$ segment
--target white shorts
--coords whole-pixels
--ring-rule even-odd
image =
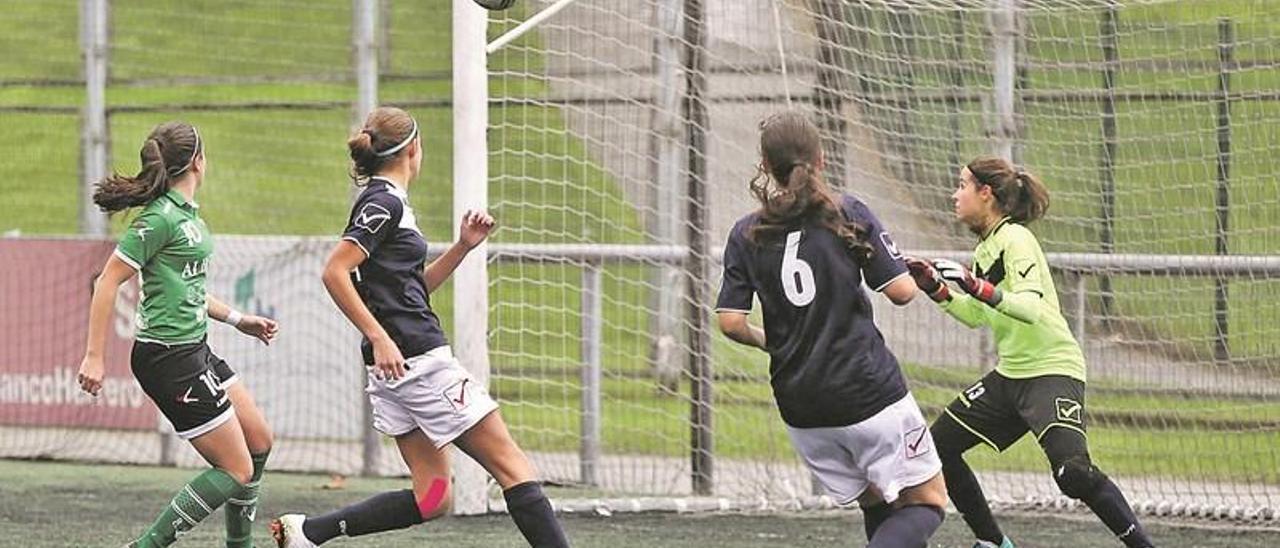
[[[796,449],[823,487],[841,505],[852,504],[871,484],[881,492],[885,501],[891,503],[897,499],[901,490],[924,483],[941,472],[941,463],[936,453],[928,427],[913,396],[909,394],[866,420],[849,426],[825,428],[787,428]]]
[[[485,388],[477,383],[470,373],[464,369],[454,357],[449,346],[442,346],[406,360],[406,376],[394,381],[379,380],[374,374],[373,368],[369,368],[366,390],[372,404],[374,428],[387,435],[399,436],[420,428],[437,448],[443,447],[474,426],[498,407]]]

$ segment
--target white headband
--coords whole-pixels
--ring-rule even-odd
[[[170,177],[176,177],[187,171],[193,164],[201,149],[201,139],[198,132],[194,126],[192,126],[193,133],[195,137],[195,144],[191,158],[185,166],[180,170],[170,175]]]
[[[379,157],[385,157],[393,155],[402,150],[416,138],[418,134],[418,126],[415,119],[413,121],[413,126],[411,132],[403,141],[389,149],[379,152],[375,152],[375,155]]]

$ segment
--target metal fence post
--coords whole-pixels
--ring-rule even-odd
[[[1011,162],[1015,161],[1014,154],[1014,143],[1017,133],[1017,123],[1015,109],[1015,102],[1017,71],[1017,22],[1018,0],[993,0],[990,24],[994,41],[992,58],[994,79],[993,92],[993,103],[996,111],[991,134],[993,139],[992,153]]]
[[[1074,296],[1074,329],[1077,340],[1082,352],[1087,350],[1087,278],[1083,271],[1070,273],[1066,279],[1073,282],[1075,295]]]
[[[378,65],[376,35],[378,7],[378,0],[353,0],[352,9],[352,43],[354,58],[354,75],[357,82],[357,95],[353,108],[354,126],[359,127],[370,112],[376,108],[378,99]],[[364,420],[362,436],[362,464],[361,473],[366,476],[377,474],[381,453],[381,435],[372,428],[373,412],[370,401],[362,395]]]
[[[1115,79],[1119,61],[1118,52],[1117,7],[1113,0],[1102,13],[1101,30],[1101,45],[1104,63],[1103,68],[1102,127],[1103,139],[1100,162],[1102,227],[1099,232],[1102,253],[1112,253],[1114,248],[1115,190],[1115,161],[1117,149],[1116,100]],[[1113,312],[1113,293],[1110,275],[1099,276],[1099,285],[1101,296],[1101,314],[1104,322],[1108,322]]]
[[[679,231],[682,217],[679,207],[682,194],[682,173],[684,169],[683,124],[680,120],[682,0],[665,0],[653,6],[658,33],[654,40],[652,61],[656,78],[656,106],[650,116],[651,173],[654,184],[649,196],[651,212],[647,220],[653,244],[675,245],[681,242]],[[653,270],[650,301],[653,312],[650,318],[651,331],[654,337],[650,358],[657,383],[664,390],[676,393],[680,379],[678,318],[680,301],[679,286],[682,274],[675,265],[663,264]]]
[[[580,458],[580,481],[587,485],[598,485],[597,473],[600,461],[602,426],[601,408],[602,376],[601,352],[603,313],[602,266],[595,263],[586,263],[581,274],[581,387],[581,435]]]
[[[706,37],[704,30],[705,20],[702,0],[686,0],[684,29],[686,92],[683,107],[686,123],[688,175],[688,216],[687,221],[689,254],[686,260],[686,268],[689,273],[687,316],[690,349],[688,370],[691,386],[691,478],[694,494],[709,495],[713,490],[714,441],[713,418],[713,383],[710,360],[709,314],[706,305],[708,290],[707,258],[708,254],[706,228],[709,220],[706,201],[707,143],[710,116],[707,110]]]
[[[86,88],[86,97],[81,119],[81,161],[80,232],[86,235],[105,236],[108,232],[107,217],[93,204],[92,199],[95,184],[109,174],[110,156],[110,138],[106,107],[105,91],[108,77],[109,51],[109,0],[80,0],[81,34],[81,47]]]
[[[1219,19],[1218,29],[1219,33],[1218,55],[1219,59],[1219,82],[1217,106],[1217,188],[1215,205],[1216,217],[1215,251],[1217,255],[1228,255],[1228,246],[1230,202],[1229,195],[1231,152],[1230,91],[1230,77],[1234,67],[1234,57],[1233,53],[1235,42],[1233,22],[1230,18]],[[1215,358],[1220,364],[1230,361],[1228,303],[1228,281],[1220,277],[1215,279],[1215,321],[1216,331],[1214,352]]]

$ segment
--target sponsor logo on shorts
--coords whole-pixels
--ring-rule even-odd
[[[180,403],[187,404],[197,402],[199,401],[198,398],[191,397],[192,387],[188,387],[186,391],[183,395],[178,397],[177,400]]]
[[[1055,398],[1056,417],[1059,421],[1078,424],[1082,424],[1082,404],[1074,400],[1067,398]]]
[[[455,411],[461,411],[465,409],[470,405],[472,398],[470,383],[471,378],[465,378],[460,381],[452,385],[445,390],[445,396]]]
[[[927,454],[931,451],[931,446],[929,433],[927,428],[923,425],[907,431],[904,435],[905,449],[906,458],[911,459]]]

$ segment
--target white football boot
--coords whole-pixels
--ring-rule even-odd
[[[285,514],[272,521],[270,528],[273,538],[276,542],[278,548],[317,548],[316,544],[307,539],[303,532],[303,524],[306,516],[302,514]]]

